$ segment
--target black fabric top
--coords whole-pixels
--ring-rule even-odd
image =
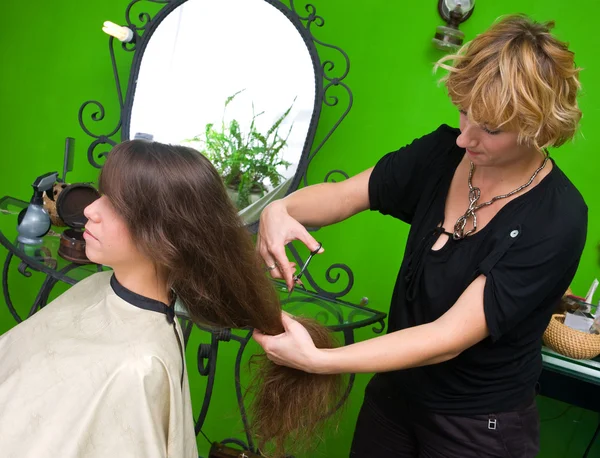
[[[392,398],[401,393],[430,410],[445,414],[471,415],[510,410],[531,398],[542,367],[541,338],[555,307],[574,277],[585,242],[587,229],[587,207],[579,192],[554,162],[552,171],[535,187],[507,203],[485,227],[458,242],[450,238],[440,250],[431,249],[445,225],[450,232],[455,222],[444,222],[445,202],[453,175],[465,152],[455,144],[460,130],[443,125],[437,130],[382,158],[373,170],[369,184],[370,208],[411,224],[403,260],[394,290],[390,309],[388,332],[394,331],[434,321],[449,310],[472,281],[481,274],[485,275],[484,310],[490,336],[451,360],[438,364],[377,375],[372,382],[376,391],[387,391]]]

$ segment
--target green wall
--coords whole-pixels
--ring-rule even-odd
[[[76,119],[81,103],[92,98],[105,104],[107,118],[92,128],[99,133],[111,132],[118,118],[118,107],[106,38],[100,29],[104,19],[122,23],[128,0],[103,0],[50,2],[35,0],[27,2],[8,2],[5,6],[1,36],[0,128],[3,140],[0,192],[28,200],[33,179],[44,172],[61,169],[64,137],[76,137],[75,170],[68,176],[70,182],[95,180],[97,171],[87,164],[87,148],[91,139],[82,132]],[[380,156],[436,128],[441,123],[457,124],[458,117],[432,72],[432,63],[442,55],[429,44],[436,27],[442,23],[433,0],[410,3],[410,9],[404,3],[385,0],[358,2],[314,0],[318,13],[325,18],[325,26],[314,31],[319,38],[342,47],[351,59],[351,71],[345,80],[354,94],[352,110],[310,166],[310,183],[321,181],[328,170],[340,168],[352,175],[374,164]],[[472,18],[461,27],[469,39],[487,27],[498,15],[523,11],[540,20],[557,19],[557,36],[569,41],[583,70],[581,77],[584,88],[580,101],[584,115],[581,131],[574,142],[551,154],[582,192],[591,211],[588,242],[573,289],[583,295],[598,272],[596,247],[599,233],[600,201],[594,191],[600,136],[598,132],[600,93],[600,68],[594,52],[598,0],[581,0],[569,3],[556,0],[542,0],[493,2],[480,0]],[[355,274],[355,286],[346,299],[354,302],[367,295],[373,308],[387,311],[393,283],[400,263],[407,226],[376,214],[365,213],[318,233],[318,237],[328,251],[313,261],[314,272],[324,285],[324,268],[338,262],[350,265]],[[592,413],[542,398],[540,405],[542,420],[542,457],[581,457],[598,418]],[[214,398],[204,431],[212,440],[241,435],[232,397],[231,357],[237,346],[236,342],[223,343]],[[346,457],[367,376],[360,376],[336,433],[333,427],[323,435],[324,442],[312,456]],[[10,277],[14,300],[22,311],[29,308],[41,280],[38,274],[31,279],[21,278],[13,264]],[[187,355],[195,412],[199,409],[206,381],[197,375],[194,350],[202,336],[195,332]],[[340,106],[323,110],[319,132],[322,137],[340,114]],[[132,54],[118,51],[119,68],[125,85]],[[15,325],[5,307],[0,307],[0,333]],[[370,327],[356,332],[359,340],[373,336]],[[206,455],[206,441],[199,439],[200,453]],[[596,446],[591,456],[600,456],[600,445]],[[334,53],[327,53],[341,66],[342,62]],[[149,10],[157,6],[143,1]],[[344,92],[337,92],[343,102]]]

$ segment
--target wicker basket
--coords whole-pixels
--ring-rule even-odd
[[[543,336],[544,343],[553,350],[563,355],[576,359],[590,359],[600,355],[600,335],[587,333],[570,328],[564,324],[565,314],[554,314]]]

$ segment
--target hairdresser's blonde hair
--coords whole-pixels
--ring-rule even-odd
[[[486,31],[462,47],[456,54],[447,56],[438,61],[435,68],[442,67],[450,72],[441,80],[446,84],[451,99],[461,110],[465,110],[471,121],[495,129],[502,127],[517,131],[520,143],[530,144],[541,150],[549,146],[557,147],[574,137],[581,115],[576,98],[580,85],[578,77],[580,69],[574,64],[574,53],[569,50],[567,44],[556,39],[550,32],[555,22],[538,23],[523,15],[512,15],[500,19]]]

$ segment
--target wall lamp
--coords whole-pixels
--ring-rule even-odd
[[[447,51],[455,51],[463,44],[464,34],[458,28],[459,24],[467,20],[473,14],[475,0],[438,0],[438,11],[440,15],[446,23],[446,26],[437,26],[435,37],[431,40],[436,48]]]
[[[129,28],[124,26],[120,26],[114,23],[109,21],[105,21],[102,30],[109,35],[114,37],[122,42],[126,43],[131,42],[134,38],[134,32]]]

